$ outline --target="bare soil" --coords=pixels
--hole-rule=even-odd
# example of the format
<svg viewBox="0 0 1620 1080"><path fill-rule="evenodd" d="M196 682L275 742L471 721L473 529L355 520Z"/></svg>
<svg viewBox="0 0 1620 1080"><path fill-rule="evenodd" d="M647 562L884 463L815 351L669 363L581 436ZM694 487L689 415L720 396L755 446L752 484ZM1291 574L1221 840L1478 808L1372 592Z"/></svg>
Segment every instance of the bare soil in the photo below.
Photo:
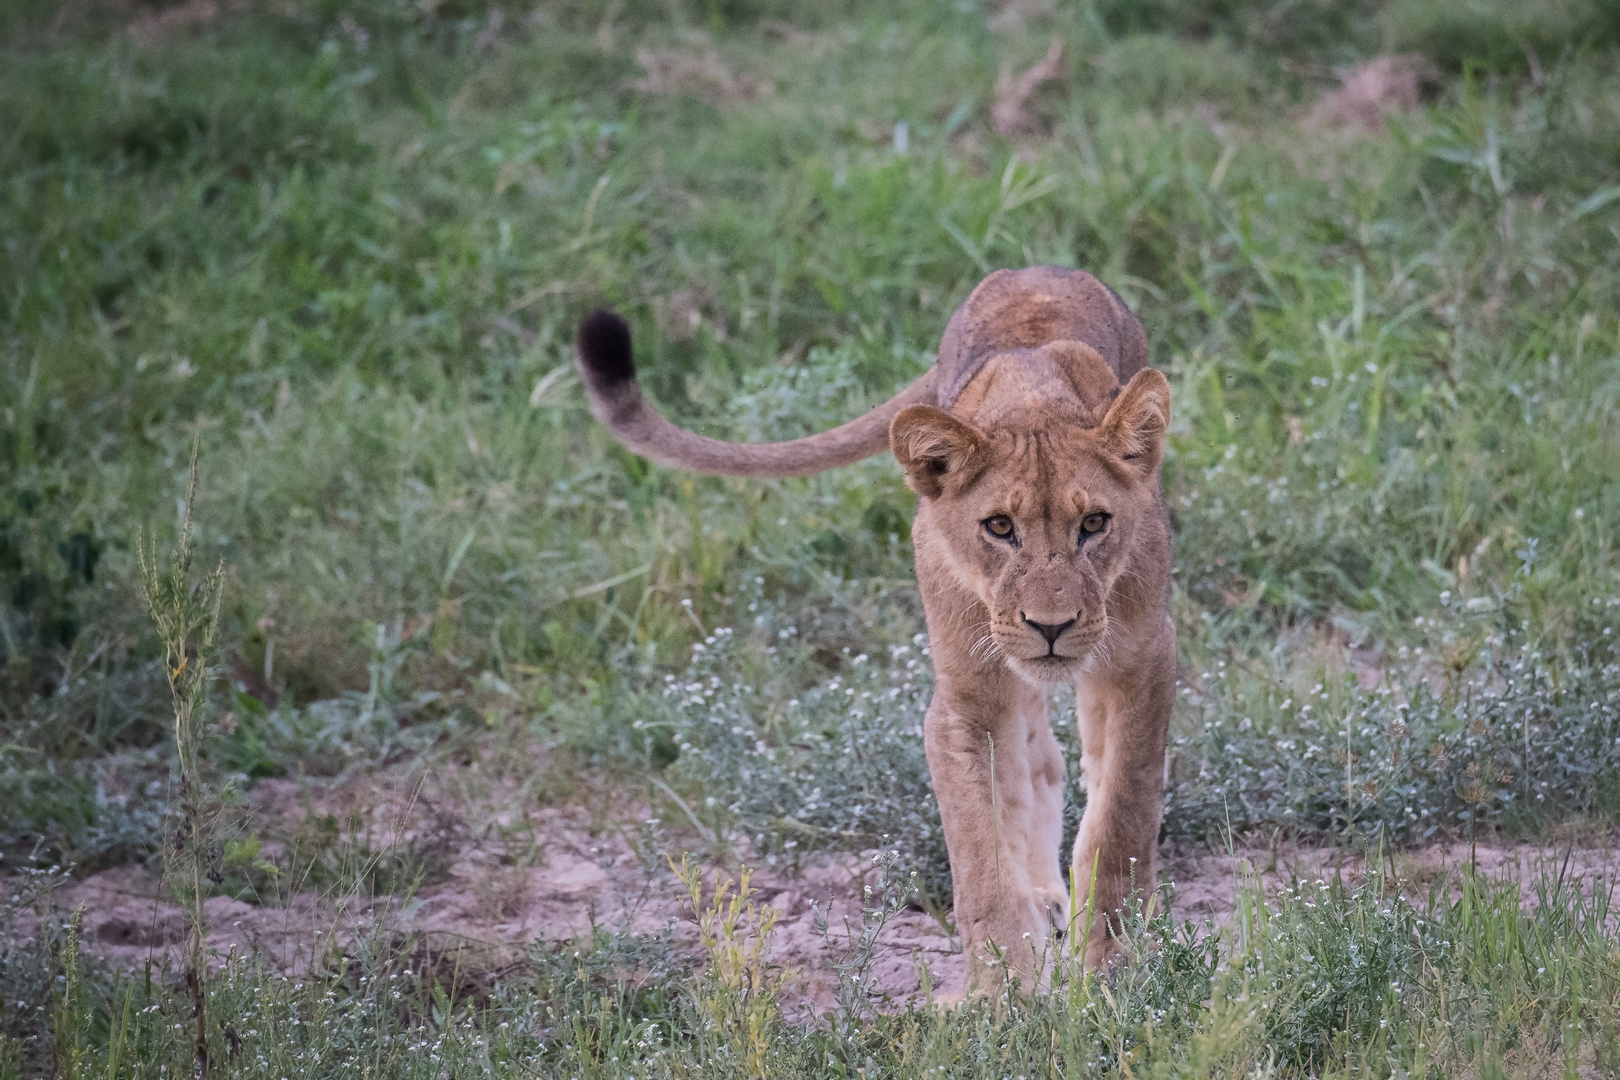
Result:
<svg viewBox="0 0 1620 1080"><path fill-rule="evenodd" d="M1374 134L1384 132L1388 116L1412 111L1420 107L1424 86L1436 80L1430 66L1421 56L1377 56L1356 67L1339 71L1341 86L1325 94L1302 118L1306 128L1312 130L1343 128Z"/></svg>
<svg viewBox="0 0 1620 1080"><path fill-rule="evenodd" d="M405 895L366 895L282 880L256 903L222 896L208 900L209 946L218 957L247 952L289 976L311 972L365 935L383 933L392 941L407 940L465 974L519 971L532 942L560 943L589 936L595 926L647 935L667 931L680 948L699 952L694 915L665 852L703 849L702 840L659 831L647 808L625 798L518 812L525 793L506 784L469 785L451 772L429 794L420 782L409 788L370 777L340 787L313 788L282 780L261 781L253 795L262 832L289 838L266 845L265 855L284 858L304 822L345 820L350 833L363 832L361 865L402 847L443 856L432 881ZM756 899L779 913L769 956L788 971L787 1006L802 1017L833 1006L838 979L834 962L849 958L860 927L864 888L879 885L872 853L823 856L790 871L765 866L750 872ZM1379 856L1393 886L1418 899L1437 889L1452 892L1471 858L1481 874L1518 880L1527 907L1537 903L1537 882L1559 879L1583 890L1612 889L1617 836L1601 831L1543 842L1470 845L1456 840ZM1329 879L1357 885L1370 870L1365 856L1342 850L1286 845L1228 851L1163 849L1159 871L1176 918L1213 933L1232 921L1237 890L1244 880L1256 881L1270 894L1293 883ZM164 897L157 871L122 867L93 875L62 890L54 899L60 910L84 909L86 948L133 970L173 959L186 933L184 914ZM924 911L906 909L885 926L865 982L872 997L896 1005L960 993L965 971L962 953L940 919ZM710 887L744 868L748 853L711 844L695 857Z"/></svg>

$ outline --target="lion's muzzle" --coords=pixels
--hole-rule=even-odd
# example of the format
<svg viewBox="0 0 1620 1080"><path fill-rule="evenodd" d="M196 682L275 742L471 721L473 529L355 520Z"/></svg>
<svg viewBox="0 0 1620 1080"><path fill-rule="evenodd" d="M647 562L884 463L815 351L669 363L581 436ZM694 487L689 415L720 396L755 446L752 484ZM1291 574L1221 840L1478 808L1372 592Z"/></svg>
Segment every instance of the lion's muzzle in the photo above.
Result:
<svg viewBox="0 0 1620 1080"><path fill-rule="evenodd" d="M1056 645L1061 636L1078 622L1078 618L1071 618L1061 623L1045 623L1031 619L1027 614L1019 612L1023 623L1038 632L1046 640L1048 647L1048 655L1056 655Z"/></svg>

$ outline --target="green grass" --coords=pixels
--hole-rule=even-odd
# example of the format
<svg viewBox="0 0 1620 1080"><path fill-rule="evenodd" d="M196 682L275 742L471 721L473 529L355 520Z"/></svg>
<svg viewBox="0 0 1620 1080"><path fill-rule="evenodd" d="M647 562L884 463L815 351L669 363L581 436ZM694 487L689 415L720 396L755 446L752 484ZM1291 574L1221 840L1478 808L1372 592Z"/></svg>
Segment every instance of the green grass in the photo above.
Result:
<svg viewBox="0 0 1620 1080"><path fill-rule="evenodd" d="M699 901L711 927L706 968L697 970L666 938L607 932L567 947L537 947L495 981L469 979L420 953L363 938L298 981L267 974L240 958L225 961L211 989L224 1071L232 1076L555 1077L1094 1076L1394 1075L1601 1076L1616 1068L1620 945L1607 901L1544 878L1534 915L1521 910L1518 883L1451 878L1415 902L1385 892L1386 879L1375 874L1357 889L1338 881L1299 881L1269 901L1252 884L1242 888L1236 921L1220 939L1159 915L1140 915L1130 931L1131 964L1106 981L1064 966L1050 995L979 1002L948 1012L930 1006L877 1010L856 984L822 1024L788 1025L767 950L761 959L718 898ZM78 954L72 923L0 949L0 981L8 999L0 1020L0 1068L7 1076L32 1067L62 1077L178 1075L190 1070L189 1011L162 973L113 973ZM845 979L861 973L854 956Z"/></svg>
<svg viewBox="0 0 1620 1080"><path fill-rule="evenodd" d="M785 438L847 419L924 370L950 310L987 269L1048 261L1094 269L1139 311L1175 396L1166 481L1176 520L1176 613L1184 662L1167 829L1180 839L1284 833L1360 844L1535 831L1571 816L1611 822L1617 808L1619 375L1617 26L1610 4L1567 0L1528 20L1514 4L1404 0L1032 4L1002 18L986 5L562 4L307 0L153 30L127 12L30 2L8 8L0 65L0 843L7 865L101 867L154 858L165 824L172 764L160 653L135 583L137 529L173 537L192 439L202 439L199 553L227 568L221 681L207 754L219 781L239 791L269 774L338 780L367 769L491 754L490 746L543 746L570 770L637 785L656 771L715 833L745 835L777 859L888 836L937 902L949 888L913 726L929 689L908 548L912 497L882 458L807 481L740 483L658 471L618 450L586 413L568 363L576 319L604 301L631 317L649 391L681 422L727 438ZM1434 75L1425 104L1376 135L1304 129L1297 121L1346 66L1384 51L1420 52ZM1036 61L1061 34L1069 71L1030 100L1038 133L1005 140L988 122L997 74ZM652 93L638 49L699 59L679 94ZM854 687L895 704L853 716L836 699ZM730 687L717 704L663 688L714 679ZM1445 1060L1488 1071L1482 1043ZM528 768L521 748L486 761L491 770ZM1332 1051L1341 1065L1370 1045L1357 1033Z"/></svg>

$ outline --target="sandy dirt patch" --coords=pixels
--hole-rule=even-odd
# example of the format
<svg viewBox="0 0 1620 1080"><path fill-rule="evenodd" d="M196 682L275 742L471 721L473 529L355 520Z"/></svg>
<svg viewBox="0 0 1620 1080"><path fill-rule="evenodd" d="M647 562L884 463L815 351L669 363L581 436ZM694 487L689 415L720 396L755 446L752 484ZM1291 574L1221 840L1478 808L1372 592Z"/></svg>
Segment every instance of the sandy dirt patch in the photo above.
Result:
<svg viewBox="0 0 1620 1080"><path fill-rule="evenodd" d="M1303 123L1308 130L1349 129L1375 134L1384 132L1388 116L1417 109L1421 103L1423 87L1435 79L1430 66L1424 58L1411 56L1378 56L1356 67L1339 72L1341 86L1323 96L1304 116Z"/></svg>
<svg viewBox="0 0 1620 1080"><path fill-rule="evenodd" d="M579 788L553 806L535 798L549 767L543 760L499 778L472 767L444 766L410 781L385 774L353 777L339 784L264 779L252 790L253 822L265 839L263 855L283 865L308 865L325 857L361 874L274 878L253 900L216 897L207 902L210 948L217 957L246 953L278 972L295 977L331 967L379 938L482 985L524 969L533 947L587 940L597 928L646 936L662 935L696 962L701 951L692 905L669 860L689 851L709 891L750 864L755 899L778 913L768 958L787 972L783 1004L800 1019L835 1006L841 976L860 946L863 915L883 893L879 853L823 855L792 869L763 865L744 848L677 831L641 800L620 793ZM1553 880L1584 893L1612 888L1620 833L1600 831L1536 843L1470 845L1453 841L1367 858L1347 850L1288 845L1220 851L1164 847L1159 874L1174 917L1208 933L1230 926L1245 881L1273 896L1293 884L1329 881L1355 887L1381 868L1388 882L1418 903L1456 895L1462 871L1472 863L1486 878L1514 880L1528 909L1539 902L1538 886ZM130 867L104 871L61 888L52 899L59 912L84 908L85 948L133 971L174 961L188 932L184 914L164 897L157 871ZM875 938L862 982L874 1005L892 1007L962 991L965 959L941 918L908 907L892 914ZM420 886L375 896L356 889L353 880L383 881L377 870L390 860L418 868Z"/></svg>
<svg viewBox="0 0 1620 1080"><path fill-rule="evenodd" d="M407 896L364 897L305 889L258 904L219 896L207 902L214 954L249 953L288 976L312 972L365 935L382 933L463 972L518 972L532 943L586 939L595 927L647 935L667 932L679 949L699 953L695 921L680 883L635 812L616 822L578 808L542 810L526 822L525 857L514 857L511 844L462 837L440 879ZM877 863L870 855L824 856L792 873L766 868L752 872L756 898L780 914L769 958L789 971L785 1003L800 1019L834 1007L840 962L848 962L859 936L865 889L879 887ZM1164 849L1160 865L1174 915L1210 932L1231 924L1241 882L1257 882L1270 896L1296 882L1335 881L1359 885L1371 870L1363 856L1331 849L1285 846L1220 852ZM183 914L163 898L155 872L124 867L97 874L60 890L54 901L62 911L83 907L86 948L133 970L173 959L187 931ZM893 917L881 930L865 982L874 1004L891 1007L961 991L966 967L959 946L937 918L910 908ZM1473 855L1479 874L1518 882L1527 909L1538 903L1537 883L1555 879L1585 891L1611 889L1617 844L1612 833L1579 842L1481 845ZM1388 879L1419 903L1435 889L1454 896L1459 873L1472 858L1467 843L1449 842L1389 855L1380 860ZM259 796L268 814L287 813L300 803L294 784L268 781ZM430 829L438 809L416 798L410 823L391 839L402 844ZM696 859L711 886L739 870L735 851Z"/></svg>

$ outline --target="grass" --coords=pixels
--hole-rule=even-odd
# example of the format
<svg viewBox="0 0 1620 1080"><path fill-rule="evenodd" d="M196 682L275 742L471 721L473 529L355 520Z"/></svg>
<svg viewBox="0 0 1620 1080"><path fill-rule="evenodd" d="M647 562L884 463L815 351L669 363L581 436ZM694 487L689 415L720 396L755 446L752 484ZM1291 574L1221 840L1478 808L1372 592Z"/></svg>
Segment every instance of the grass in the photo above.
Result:
<svg viewBox="0 0 1620 1080"><path fill-rule="evenodd" d="M1067 968L1050 995L979 1002L951 1012L929 1007L875 1012L859 992L820 1025L786 1024L777 990L782 975L767 962L769 916L750 909L745 892L708 892L692 878L708 966L696 971L672 953L667 940L603 932L571 949L535 949L526 965L465 998L396 951L357 948L301 980L270 976L240 957L226 961L213 980L211 1001L232 1076L778 1076L879 1075L913 1076L1302 1075L1604 1075L1616 1064L1616 938L1606 900L1545 879L1534 914L1521 909L1518 882L1492 884L1467 876L1438 885L1415 903L1393 893L1376 873L1358 887L1327 880L1300 881L1269 900L1253 885L1240 892L1239 918L1223 937L1202 936L1162 915L1140 914L1131 930L1132 963L1107 982ZM8 1003L0 1063L14 1076L41 1048L15 1034L41 1028L25 1000L9 1000L24 985L43 992L41 972L59 971L48 1010L73 1021L59 1029L55 1076L160 1075L190 1068L189 1004L157 982L97 967L75 948L74 925L53 924L38 939L0 951ZM765 941L748 933L749 917L767 928Z"/></svg>
<svg viewBox="0 0 1620 1080"><path fill-rule="evenodd" d="M713 843L739 837L782 866L826 848L887 848L941 910L950 888L914 727L930 687L909 555L910 494L881 458L811 480L749 484L660 472L618 450L586 414L567 356L577 317L605 300L631 316L650 392L682 422L727 438L787 438L848 418L924 370L950 310L987 268L1050 261L1096 270L1140 312L1176 403L1166 482L1174 515L1182 672L1166 829L1181 842L1284 834L1358 845L1533 834L1570 819L1612 822L1616 807L1618 408L1616 22L1605 4L1566 0L1531 20L1498 2L918 4L495 5L476 0L255 3L188 22L185 8L58 7L32 1L8 7L0 82L0 690L0 849L13 875L158 860L174 787L162 648L140 601L137 536L169 545L190 513L201 564L227 566L219 638L226 671L199 736L213 780L238 791L269 775L334 786L369 772L477 760L493 775L527 776L543 748L542 798L566 803L586 784L641 786ZM863 1033L781 1035L781 1053L917 1075L917 1061L1004 1072L991 1050L1073 1038L1102 1072L1203 1062L1248 1070L1258 1035L1213 992L1178 983L1161 1005L1189 1026L1158 1051L1137 1013L1088 1028L1051 1002L949 1018L867 1018ZM512 997L434 1013L425 983L398 1036L537 1054L536 1030L498 1011L568 1007L604 1041L659 1033L673 1072L719 1066L708 1043L675 1044L703 997L701 977L660 998L614 982L616 938L591 976L536 975ZM1527 1043L1495 1045L1497 968L1455 975L1484 996L1397 1010L1407 1036L1443 1016L1462 1025L1422 1039L1443 1072L1531 1068L1566 1021L1609 1032L1594 939L1554 942L1580 991L1512 984ZM125 1038L157 1039L161 981L136 989L105 972L84 975L100 1000L7 1027L19 1068L37 1069L79 1031L92 1058ZM1426 98L1376 132L1306 127L1301 119L1347 67L1385 51L1422 55ZM1364 986L1328 1044L1266 1034L1278 1070L1415 1069L1416 1050L1353 1019L1383 1015ZM376 1001L332 981L283 985L246 966L223 975L222 1016L258 997L304 1022L370 1023ZM266 862L245 811L225 826L244 875L353 877L337 823L309 825L303 866ZM1036 62L1062 36L1067 72L1030 98L1028 134L1001 136L989 120L998 75ZM366 888L406 892L435 854L364 857ZM1414 913L1387 963L1431 971ZM1338 893L1319 918L1358 919L1383 919L1374 900ZM1209 979L1258 979L1232 938ZM200 495L184 500L192 442L201 444ZM1513 916L1486 892L1521 938L1553 915ZM1286 903L1261 947L1288 950ZM61 927L34 943L62 970Z"/></svg>
<svg viewBox="0 0 1620 1080"><path fill-rule="evenodd" d="M213 675L211 651L216 644L223 564L199 581L193 580L190 509L196 502L197 458L193 449L178 549L169 556L167 572L160 569L157 552L138 537L137 552L142 593L162 643L174 714L177 785L177 802L172 841L165 845L164 879L168 892L184 906L189 927L182 966L187 991L192 1003L195 1054L198 1071L205 1077L210 1069L210 1027L207 1014L207 899L223 875L214 861L224 855L216 839L216 796L209 786L202 757L202 725ZM79 912L70 931L69 949L75 949L83 921ZM76 951L63 962L70 980L76 976ZM63 1009L76 1012L78 1002L69 1000ZM65 996L72 999L77 992L70 985ZM64 1020L65 1030L78 1025ZM109 1070L117 1072L116 1057Z"/></svg>

